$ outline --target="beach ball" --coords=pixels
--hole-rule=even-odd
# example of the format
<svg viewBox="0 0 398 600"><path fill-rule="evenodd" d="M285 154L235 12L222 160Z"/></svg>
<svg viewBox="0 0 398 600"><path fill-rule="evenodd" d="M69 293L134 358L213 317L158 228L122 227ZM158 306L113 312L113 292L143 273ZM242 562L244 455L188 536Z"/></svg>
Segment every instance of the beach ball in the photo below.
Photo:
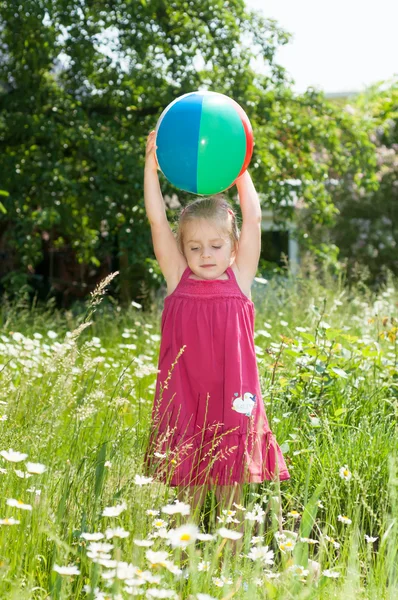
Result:
<svg viewBox="0 0 398 600"><path fill-rule="evenodd" d="M247 168L253 152L253 134L250 122L246 114L239 104L224 94L207 91L195 91L181 96L168 105L161 115L156 126L156 156L160 169L168 180L177 188L200 195L208 195L221 192L230 187Z"/></svg>

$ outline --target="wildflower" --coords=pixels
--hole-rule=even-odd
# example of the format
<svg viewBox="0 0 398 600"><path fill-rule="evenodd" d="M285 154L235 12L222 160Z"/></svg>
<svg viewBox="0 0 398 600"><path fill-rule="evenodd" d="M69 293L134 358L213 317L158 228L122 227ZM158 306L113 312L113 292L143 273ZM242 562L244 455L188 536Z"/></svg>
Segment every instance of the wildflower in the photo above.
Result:
<svg viewBox="0 0 398 600"><path fill-rule="evenodd" d="M100 532L91 533L87 532L82 532L79 536L88 541L98 541L104 538L104 534Z"/></svg>
<svg viewBox="0 0 398 600"><path fill-rule="evenodd" d="M180 501L176 500L177 501L173 504L167 505L162 508L162 512L163 512L170 515L173 514L189 515L190 513L190 505Z"/></svg>
<svg viewBox="0 0 398 600"><path fill-rule="evenodd" d="M244 511L247 509L243 506L234 502L233 505L236 509Z"/></svg>
<svg viewBox="0 0 398 600"><path fill-rule="evenodd" d="M59 336L58 335L57 333L51 330L50 329L47 333L48 337L50 337L50 339L54 339Z"/></svg>
<svg viewBox="0 0 398 600"><path fill-rule="evenodd" d="M281 541L279 544L279 548L283 553L290 552L294 549L295 545L295 541L292 539L286 539L285 541Z"/></svg>
<svg viewBox="0 0 398 600"><path fill-rule="evenodd" d="M63 567L56 564L54 564L53 569L55 571L61 575L79 575L80 573L79 569L75 566L74 565L66 566Z"/></svg>
<svg viewBox="0 0 398 600"><path fill-rule="evenodd" d="M222 516L217 516L217 520L221 523L230 523L232 522L239 523L240 521L234 518L236 511L224 509L223 511L222 509Z"/></svg>
<svg viewBox="0 0 398 600"><path fill-rule="evenodd" d="M274 554L273 550L269 550L268 546L253 546L248 553L247 557L253 560L253 561L257 560L261 560L262 563L272 565L274 562Z"/></svg>
<svg viewBox="0 0 398 600"><path fill-rule="evenodd" d="M227 584L229 585L233 583L232 579L228 579L221 575L220 577L212 577L212 580L214 584L218 587L222 587Z"/></svg>
<svg viewBox="0 0 398 600"><path fill-rule="evenodd" d="M109 468L113 467L112 466L112 463L108 460L104 462L104 467Z"/></svg>
<svg viewBox="0 0 398 600"><path fill-rule="evenodd" d="M150 516L157 516L161 513L160 512L159 510L148 509L147 511L146 509L146 514Z"/></svg>
<svg viewBox="0 0 398 600"><path fill-rule="evenodd" d="M0 455L4 458L10 462L20 462L26 459L28 455L26 454L21 453L12 449L7 450L9 451L2 450L4 451L0 451Z"/></svg>
<svg viewBox="0 0 398 600"><path fill-rule="evenodd" d="M193 524L187 524L175 529L171 529L168 533L168 538L170 542L173 547L185 547L195 541L199 532L199 530L197 526Z"/></svg>
<svg viewBox="0 0 398 600"><path fill-rule="evenodd" d="M148 540L144 539L143 540L135 539L133 541L137 546L146 547L152 546L154 542L152 540Z"/></svg>
<svg viewBox="0 0 398 600"><path fill-rule="evenodd" d="M23 479L26 479L32 477L33 475L29 473L21 471L22 470L14 469L15 474L19 477Z"/></svg>
<svg viewBox="0 0 398 600"><path fill-rule="evenodd" d="M325 508L321 501L322 500L318 500L317 502L317 506L322 509L324 509Z"/></svg>
<svg viewBox="0 0 398 600"><path fill-rule="evenodd" d="M153 527L159 528L167 526L167 522L165 520L161 519L157 519L152 522Z"/></svg>
<svg viewBox="0 0 398 600"><path fill-rule="evenodd" d="M113 544L104 542L91 542L87 548L88 551L94 554L105 554L109 552L109 551L113 549Z"/></svg>
<svg viewBox="0 0 398 600"><path fill-rule="evenodd" d="M231 530L227 528L223 527L219 529L218 530L218 534L222 537L227 539L236 540L240 539L243 535L243 533Z"/></svg>
<svg viewBox="0 0 398 600"><path fill-rule="evenodd" d="M134 480L134 482L135 484L140 486L148 484L152 482L153 481L153 477L147 477L136 474Z"/></svg>
<svg viewBox="0 0 398 600"><path fill-rule="evenodd" d="M208 571L210 567L210 561L206 561L202 560L201 561L197 566L197 570L201 572L202 571Z"/></svg>
<svg viewBox="0 0 398 600"><path fill-rule="evenodd" d="M146 594L148 597L157 598L175 598L177 595L175 591L168 589L149 588L146 590Z"/></svg>
<svg viewBox="0 0 398 600"><path fill-rule="evenodd" d="M127 507L126 502L121 502L123 503L114 507L107 507L103 510L102 515L103 516L108 517L119 516Z"/></svg>
<svg viewBox="0 0 398 600"><path fill-rule="evenodd" d="M203 533L198 533L197 538L198 539L202 541L210 541L215 539L215 537L213 534Z"/></svg>
<svg viewBox="0 0 398 600"><path fill-rule="evenodd" d="M265 514L265 512L262 508L260 504L255 504L253 507L252 511L247 511L245 514L245 519L251 521L255 521L259 523L261 523Z"/></svg>
<svg viewBox="0 0 398 600"><path fill-rule="evenodd" d="M337 578L341 575L338 572L327 569L322 571L322 575L323 575L330 578Z"/></svg>
<svg viewBox="0 0 398 600"><path fill-rule="evenodd" d="M262 542L262 536L252 536L252 537L250 541L251 544L256 544L260 542L261 540Z"/></svg>
<svg viewBox="0 0 398 600"><path fill-rule="evenodd" d="M110 529L112 528L107 528L105 532L107 540L108 539L112 539L113 537L124 538L125 538L129 536L129 532L125 530L121 527L116 527L118 528Z"/></svg>
<svg viewBox="0 0 398 600"><path fill-rule="evenodd" d="M341 478L347 481L348 481L352 478L352 474L349 469L347 465L343 466L339 469L339 474Z"/></svg>
<svg viewBox="0 0 398 600"><path fill-rule="evenodd" d="M338 515L338 520L343 523L348 525L352 523L352 520L347 517L343 515Z"/></svg>
<svg viewBox="0 0 398 600"><path fill-rule="evenodd" d="M281 574L279 573L274 573L271 571L265 570L264 573L264 577L267 579L272 580L270 579L275 579L279 578Z"/></svg>
<svg viewBox="0 0 398 600"><path fill-rule="evenodd" d="M40 463L35 463L27 462L26 464L26 468L29 473L36 474L42 474L47 468L46 466Z"/></svg>
<svg viewBox="0 0 398 600"><path fill-rule="evenodd" d="M154 452L154 456L160 458L166 458L167 454L166 453Z"/></svg>
<svg viewBox="0 0 398 600"><path fill-rule="evenodd" d="M19 508L23 510L27 510L31 511L32 510L32 506L29 504L24 504L21 500L11 499L7 499L6 505L14 507Z"/></svg>
<svg viewBox="0 0 398 600"><path fill-rule="evenodd" d="M287 570L287 571L292 573L297 576L301 577L305 577L309 574L309 570L300 565L291 565Z"/></svg>
<svg viewBox="0 0 398 600"><path fill-rule="evenodd" d="M333 537L329 537L328 535L324 535L325 539L331 543L332 543L335 548L338 549L340 548L340 543L336 541Z"/></svg>
<svg viewBox="0 0 398 600"><path fill-rule="evenodd" d="M6 421L8 420L8 416L7 415L3 415L1 416L0 417L0 421Z"/></svg>
<svg viewBox="0 0 398 600"><path fill-rule="evenodd" d="M165 562L167 561L169 556L168 552L164 551L157 551L157 552L150 550L149 549L146 553L146 557L151 567L158 565L163 566L165 566Z"/></svg>
<svg viewBox="0 0 398 600"><path fill-rule="evenodd" d="M197 600L218 600L212 596L209 595L205 593L197 593Z"/></svg>
<svg viewBox="0 0 398 600"><path fill-rule="evenodd" d="M314 545L319 543L318 540L317 540L310 538L305 537L301 537L300 540L302 542L303 542Z"/></svg>
<svg viewBox="0 0 398 600"><path fill-rule="evenodd" d="M168 539L168 532L166 528L165 527L161 527L149 534L150 539L151 538L155 538Z"/></svg>
<svg viewBox="0 0 398 600"><path fill-rule="evenodd" d="M364 536L367 543L374 543L378 538L379 537L375 537L369 536L366 534Z"/></svg>
<svg viewBox="0 0 398 600"><path fill-rule="evenodd" d="M15 519L11 517L11 518L0 519L0 525L13 525L20 524L20 521Z"/></svg>
<svg viewBox="0 0 398 600"><path fill-rule="evenodd" d="M300 517L300 513L298 511L294 510L293 510L289 512L288 511L287 516L290 516L294 518L294 519L298 519Z"/></svg>

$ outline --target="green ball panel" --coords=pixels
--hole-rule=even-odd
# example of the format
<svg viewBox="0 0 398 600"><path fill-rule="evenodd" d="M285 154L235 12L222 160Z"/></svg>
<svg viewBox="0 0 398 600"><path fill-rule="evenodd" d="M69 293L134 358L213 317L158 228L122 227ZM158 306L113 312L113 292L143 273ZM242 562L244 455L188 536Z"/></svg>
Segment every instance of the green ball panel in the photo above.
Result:
<svg viewBox="0 0 398 600"><path fill-rule="evenodd" d="M240 117L232 103L218 95L209 94L204 96L199 134L198 151L197 193L206 195L220 192L228 188L238 176L243 165L246 153L246 137L244 128Z"/></svg>

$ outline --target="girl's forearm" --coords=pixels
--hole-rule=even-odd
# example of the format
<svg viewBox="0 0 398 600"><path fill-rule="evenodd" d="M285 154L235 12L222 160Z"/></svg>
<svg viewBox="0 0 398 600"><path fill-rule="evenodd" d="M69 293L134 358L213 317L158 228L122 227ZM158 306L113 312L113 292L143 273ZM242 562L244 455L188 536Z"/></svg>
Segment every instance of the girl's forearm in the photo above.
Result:
<svg viewBox="0 0 398 600"><path fill-rule="evenodd" d="M164 222L167 218L165 205L161 191L157 171L145 167L144 176L144 197L146 213L150 224L156 224Z"/></svg>
<svg viewBox="0 0 398 600"><path fill-rule="evenodd" d="M260 203L258 194L255 188L249 173L246 170L240 178L236 182L240 203L242 215L242 220L249 221L254 221L261 220L262 215Z"/></svg>

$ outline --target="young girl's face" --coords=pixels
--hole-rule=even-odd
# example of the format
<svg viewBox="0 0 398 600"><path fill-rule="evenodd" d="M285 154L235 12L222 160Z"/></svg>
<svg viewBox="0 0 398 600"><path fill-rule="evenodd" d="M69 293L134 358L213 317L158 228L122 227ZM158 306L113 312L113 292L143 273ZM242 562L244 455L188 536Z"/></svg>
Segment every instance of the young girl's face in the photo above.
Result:
<svg viewBox="0 0 398 600"><path fill-rule="evenodd" d="M188 264L193 273L204 279L215 279L222 275L233 262L235 255L231 240L227 232L223 231L218 227L216 222L203 219L188 222L184 227L183 242L184 254Z"/></svg>

